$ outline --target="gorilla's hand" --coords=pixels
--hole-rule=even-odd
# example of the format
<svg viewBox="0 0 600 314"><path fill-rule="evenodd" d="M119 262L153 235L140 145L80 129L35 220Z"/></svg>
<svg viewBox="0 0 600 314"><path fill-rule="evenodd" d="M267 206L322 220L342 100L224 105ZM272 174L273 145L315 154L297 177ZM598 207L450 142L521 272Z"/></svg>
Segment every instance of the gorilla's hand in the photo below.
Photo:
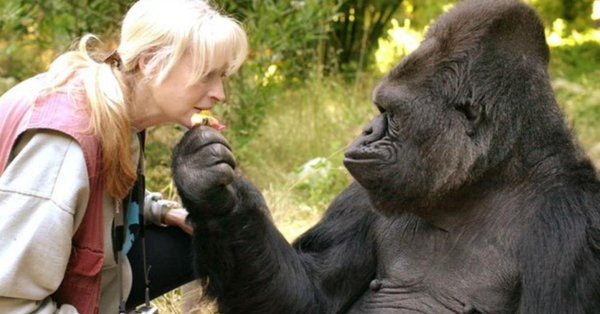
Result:
<svg viewBox="0 0 600 314"><path fill-rule="evenodd" d="M231 211L235 205L235 194L231 185L235 176L235 161L229 143L219 132L207 127L195 127L188 131L176 146L173 155L172 169L173 177L183 204L190 214L190 218L210 218L224 215Z"/></svg>

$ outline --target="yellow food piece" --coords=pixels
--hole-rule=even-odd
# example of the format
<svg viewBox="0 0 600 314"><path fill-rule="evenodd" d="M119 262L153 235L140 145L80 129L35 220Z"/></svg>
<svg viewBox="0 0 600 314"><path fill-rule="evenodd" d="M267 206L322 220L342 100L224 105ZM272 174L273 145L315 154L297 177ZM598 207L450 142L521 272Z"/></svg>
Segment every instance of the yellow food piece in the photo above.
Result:
<svg viewBox="0 0 600 314"><path fill-rule="evenodd" d="M194 114L191 118L191 122L192 126L196 126L199 125L204 126L208 126L218 130L221 130L224 126L220 124L218 120L214 117L212 115L210 111L208 110L203 110L198 113Z"/></svg>
<svg viewBox="0 0 600 314"><path fill-rule="evenodd" d="M194 114L191 118L192 125L201 125L210 126L218 124L218 120L216 118L212 117L210 112L206 110L201 111L201 112Z"/></svg>

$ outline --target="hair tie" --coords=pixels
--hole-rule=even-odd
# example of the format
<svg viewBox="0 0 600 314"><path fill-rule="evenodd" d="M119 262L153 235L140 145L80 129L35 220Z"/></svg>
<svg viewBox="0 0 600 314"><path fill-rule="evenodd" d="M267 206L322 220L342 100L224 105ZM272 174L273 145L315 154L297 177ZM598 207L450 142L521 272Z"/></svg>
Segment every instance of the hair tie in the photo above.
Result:
<svg viewBox="0 0 600 314"><path fill-rule="evenodd" d="M118 68L120 68L122 64L122 62L121 58L116 49L114 51L103 60L103 63L109 64L110 66L114 66Z"/></svg>

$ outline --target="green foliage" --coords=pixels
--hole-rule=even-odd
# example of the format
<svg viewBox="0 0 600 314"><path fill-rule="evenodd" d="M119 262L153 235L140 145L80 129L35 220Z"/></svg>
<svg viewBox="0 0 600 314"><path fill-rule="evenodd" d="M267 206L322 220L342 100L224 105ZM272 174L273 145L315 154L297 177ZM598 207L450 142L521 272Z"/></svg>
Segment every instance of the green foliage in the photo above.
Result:
<svg viewBox="0 0 600 314"><path fill-rule="evenodd" d="M327 65L325 62L330 58L334 59L337 66L342 70L342 74L350 75L351 77L362 72L365 68L374 50L377 49L378 39L385 30L389 22L403 2L402 0L363 0L343 1L339 1L339 8L332 21L332 26L333 30L330 34L330 39L325 43L327 47L321 47L323 53L323 57L322 61Z"/></svg>
<svg viewBox="0 0 600 314"><path fill-rule="evenodd" d="M75 39L87 33L93 33L103 36L114 37L118 32L120 20L115 20L121 17L133 1L111 1L101 0L67 1L11 0L0 3L0 49L0 76L9 76L21 80L45 70L49 63L59 54L67 50Z"/></svg>
<svg viewBox="0 0 600 314"><path fill-rule="evenodd" d="M434 18L438 16L452 7L456 1L449 1L443 2L432 0L411 1L405 0L397 13L397 17L391 19L385 32L378 39L378 47L373 53L374 57L372 70L382 74L387 72L403 58L409 54L418 47L423 38L427 28Z"/></svg>
<svg viewBox="0 0 600 314"><path fill-rule="evenodd" d="M551 1L547 0L527 0L525 1L533 5L541 16L546 25L550 25L554 21L559 18L566 20L573 27L581 30L590 27L592 24L591 17L593 0L555 0Z"/></svg>
<svg viewBox="0 0 600 314"><path fill-rule="evenodd" d="M302 79L314 66L328 73L341 71L352 78L368 65L371 54L377 46L377 40L384 31L388 23L403 2L402 0L285 0L281 1L269 0L249 0L239 1L227 0L220 5L227 11L244 21L252 38L252 44L257 61L263 60L267 61L266 67L272 64L280 65L280 74L292 80Z"/></svg>
<svg viewBox="0 0 600 314"><path fill-rule="evenodd" d="M228 85L229 102L221 112L231 126L226 133L237 147L244 147L251 139L252 135L264 121L269 104L273 104L273 96L284 89L302 83L316 69L320 67L317 47L330 30L326 22L334 13L337 7L333 4L324 4L319 0L297 1L254 0L256 1L224 1L223 7L237 17L242 19L249 35L251 53L240 73L233 77Z"/></svg>
<svg viewBox="0 0 600 314"><path fill-rule="evenodd" d="M588 41L577 45L571 46L564 46L556 47L551 50L552 73L554 77L560 77L569 81L591 83L597 79L600 65L600 41Z"/></svg>
<svg viewBox="0 0 600 314"><path fill-rule="evenodd" d="M294 170L288 177L289 182L293 182L290 187L297 197L297 200L301 200L307 206L313 208L323 208L331 201L332 197L337 194L349 184L349 178L342 165L341 153L333 151L333 155L328 158L322 157L313 158Z"/></svg>
<svg viewBox="0 0 600 314"><path fill-rule="evenodd" d="M417 30L411 27L411 20L405 18L403 25L400 25L396 19L392 19L391 23L392 25L387 32L387 36L379 39L379 47L375 52L375 65L379 73L386 73L402 59L416 49L422 40L424 35L422 31Z"/></svg>
<svg viewBox="0 0 600 314"><path fill-rule="evenodd" d="M449 0L445 1L431 0L404 0L400 9L396 17L400 20L409 19L413 28L419 30L423 30L437 18L441 14L451 8L459 0Z"/></svg>
<svg viewBox="0 0 600 314"><path fill-rule="evenodd" d="M598 146L600 139L600 97L600 83L598 79L600 75L600 41L591 41L577 45L556 47L552 49L552 58L551 75L554 79L553 84L559 103L569 119L584 148L592 153L594 159L600 162L600 150Z"/></svg>
<svg viewBox="0 0 600 314"><path fill-rule="evenodd" d="M551 48L551 55L550 74L553 79L553 85L558 101L584 148L591 153L594 160L600 161L600 148L597 144L600 140L600 135L598 131L600 127L600 83L597 79L600 75L600 30L591 28L578 31L572 24L562 19L555 19L546 30L547 40Z"/></svg>
<svg viewBox="0 0 600 314"><path fill-rule="evenodd" d="M331 19L336 10L336 5L317 0L298 1L288 0L284 1L276 0L252 1L252 7L245 12L245 24L250 35L250 43L253 50L249 61L258 65L258 73L265 73L270 65L276 65L281 79L293 81L303 80L312 69L313 65L318 65L318 52L316 48L320 41L324 39L330 30L327 21Z"/></svg>

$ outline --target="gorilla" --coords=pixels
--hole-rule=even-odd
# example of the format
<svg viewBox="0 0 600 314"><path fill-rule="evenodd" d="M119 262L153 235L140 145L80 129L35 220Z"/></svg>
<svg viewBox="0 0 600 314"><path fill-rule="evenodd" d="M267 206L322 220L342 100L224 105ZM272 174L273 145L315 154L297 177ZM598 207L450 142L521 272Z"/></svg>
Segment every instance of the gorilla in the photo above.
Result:
<svg viewBox="0 0 600 314"><path fill-rule="evenodd" d="M588 313L600 311L600 184L594 168L574 139L555 101L547 70L549 55L542 24L532 8L513 0L465 0L440 17L428 31L421 45L387 74L373 91L373 102L380 112L346 150L344 164L355 180L330 205L321 221L290 245L274 226L261 193L239 174L229 143L217 132L201 126L189 130L177 144L173 157L173 178L194 230L194 264L209 297L216 299L220 313Z"/></svg>

